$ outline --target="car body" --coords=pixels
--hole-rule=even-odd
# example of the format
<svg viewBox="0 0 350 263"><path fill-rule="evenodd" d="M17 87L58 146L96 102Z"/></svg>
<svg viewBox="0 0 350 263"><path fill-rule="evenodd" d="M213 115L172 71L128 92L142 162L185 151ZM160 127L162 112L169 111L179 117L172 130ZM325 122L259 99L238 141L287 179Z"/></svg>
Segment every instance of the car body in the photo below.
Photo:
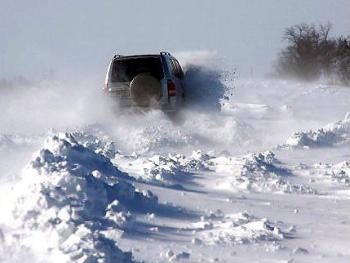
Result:
<svg viewBox="0 0 350 263"><path fill-rule="evenodd" d="M185 93L184 80L184 73L177 59L168 52L160 52L159 54L147 55L135 55L127 56L115 55L109 64L105 80L105 85L104 90L117 101L120 107L130 107L153 108L157 108L167 112L174 112L178 110L184 102Z"/></svg>

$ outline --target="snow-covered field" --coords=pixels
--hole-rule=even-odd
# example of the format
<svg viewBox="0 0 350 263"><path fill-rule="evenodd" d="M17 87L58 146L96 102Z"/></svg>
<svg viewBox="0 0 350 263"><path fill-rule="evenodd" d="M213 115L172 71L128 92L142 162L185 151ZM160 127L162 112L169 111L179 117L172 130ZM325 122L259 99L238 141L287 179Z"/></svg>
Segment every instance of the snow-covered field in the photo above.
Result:
<svg viewBox="0 0 350 263"><path fill-rule="evenodd" d="M350 262L350 88L323 84L264 79L235 79L230 69L219 68L220 61L209 63L204 54L178 54L186 66L190 107L183 112L180 119L175 121L160 111L138 113L112 112L111 102L104 98L92 80L71 84L54 81L23 85L1 91L0 106L1 117L0 132L0 208L0 262L191 262Z"/></svg>

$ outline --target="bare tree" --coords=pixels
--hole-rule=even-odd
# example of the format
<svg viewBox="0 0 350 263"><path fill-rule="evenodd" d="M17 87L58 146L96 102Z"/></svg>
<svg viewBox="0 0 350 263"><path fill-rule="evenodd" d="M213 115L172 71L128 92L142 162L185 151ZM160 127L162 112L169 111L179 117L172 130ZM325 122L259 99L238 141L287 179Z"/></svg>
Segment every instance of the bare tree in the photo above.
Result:
<svg viewBox="0 0 350 263"><path fill-rule="evenodd" d="M344 83L349 84L350 84L350 36L346 38L342 36L337 39L337 50L335 58L335 64L336 70L339 76Z"/></svg>
<svg viewBox="0 0 350 263"><path fill-rule="evenodd" d="M317 26L313 25L301 24L290 27L285 30L283 38L289 44L280 52L277 65L277 71L282 75L287 75L301 78L307 80L312 80L317 78L321 75L328 75L333 74L334 68L334 60L337 49L337 40L329 38L329 34L332 27L330 23Z"/></svg>

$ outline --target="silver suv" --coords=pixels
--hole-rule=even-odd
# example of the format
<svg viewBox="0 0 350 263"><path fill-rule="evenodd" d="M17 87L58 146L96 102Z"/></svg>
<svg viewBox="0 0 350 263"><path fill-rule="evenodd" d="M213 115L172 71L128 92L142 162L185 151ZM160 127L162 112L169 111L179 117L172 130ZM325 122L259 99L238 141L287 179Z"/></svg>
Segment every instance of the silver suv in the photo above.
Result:
<svg viewBox="0 0 350 263"><path fill-rule="evenodd" d="M177 111L179 107L183 104L185 95L184 82L184 73L178 61L168 52L160 52L160 54L150 55L137 55L127 56L115 55L109 65L106 76L104 90L117 99L120 107L137 107L156 108L161 109L167 112L172 112Z"/></svg>

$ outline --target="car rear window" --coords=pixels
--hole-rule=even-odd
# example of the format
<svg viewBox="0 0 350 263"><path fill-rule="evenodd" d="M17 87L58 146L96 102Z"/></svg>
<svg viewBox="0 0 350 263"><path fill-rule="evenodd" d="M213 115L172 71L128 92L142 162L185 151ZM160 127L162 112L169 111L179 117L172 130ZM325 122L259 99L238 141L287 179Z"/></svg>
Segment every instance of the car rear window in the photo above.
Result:
<svg viewBox="0 0 350 263"><path fill-rule="evenodd" d="M129 82L137 75L141 73L148 73L160 80L164 75L162 67L161 60L160 56L154 56L150 57L126 58L118 59L114 61L112 71L111 82Z"/></svg>

